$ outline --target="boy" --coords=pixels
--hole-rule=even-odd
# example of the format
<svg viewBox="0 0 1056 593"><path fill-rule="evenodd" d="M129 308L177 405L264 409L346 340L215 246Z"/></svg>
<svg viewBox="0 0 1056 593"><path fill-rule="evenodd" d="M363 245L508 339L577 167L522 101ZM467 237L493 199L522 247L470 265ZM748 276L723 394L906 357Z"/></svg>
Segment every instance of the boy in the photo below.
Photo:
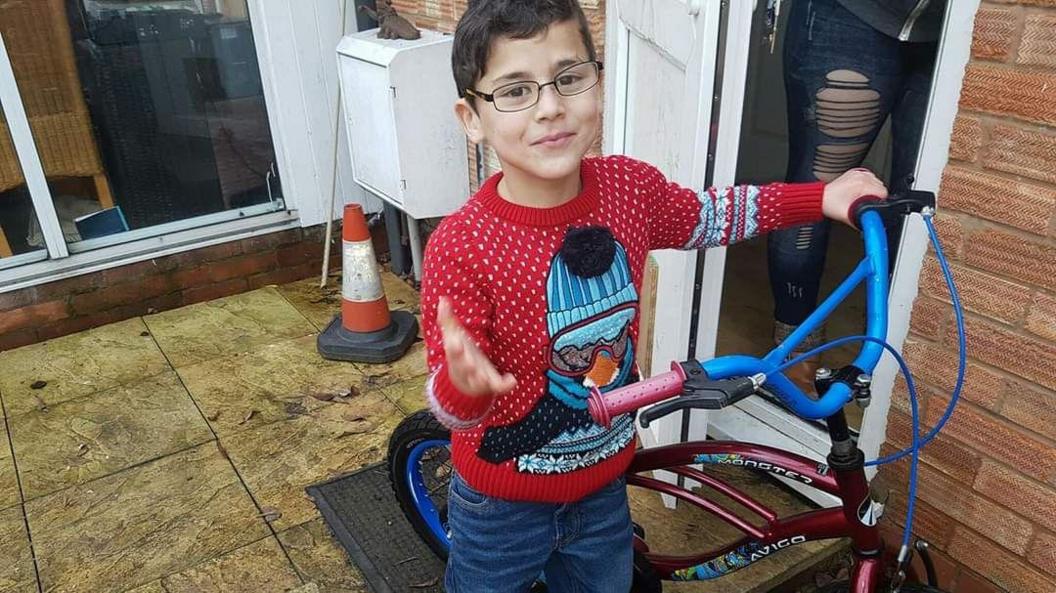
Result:
<svg viewBox="0 0 1056 593"><path fill-rule="evenodd" d="M829 184L787 184L692 191L667 182L656 168L626 157L584 158L600 131L600 71L587 23L576 0L478 0L471 3L456 29L452 61L459 96L454 108L472 142L487 141L496 151L503 167L458 211L445 219L428 242L422 288L422 306L430 376L426 393L435 417L452 429L453 474L447 513L452 540L445 583L447 592L524 592L543 571L550 591L621 593L629 590L632 570L632 529L623 474L633 456L635 432L631 414L619 418L607 430L593 423L585 407L591 386L605 392L638 380L634 351L638 333L638 294L649 249L695 249L726 244L771 230L820 220L823 214L846 223L849 205L864 195L886 196L885 187L867 171L853 171Z"/></svg>

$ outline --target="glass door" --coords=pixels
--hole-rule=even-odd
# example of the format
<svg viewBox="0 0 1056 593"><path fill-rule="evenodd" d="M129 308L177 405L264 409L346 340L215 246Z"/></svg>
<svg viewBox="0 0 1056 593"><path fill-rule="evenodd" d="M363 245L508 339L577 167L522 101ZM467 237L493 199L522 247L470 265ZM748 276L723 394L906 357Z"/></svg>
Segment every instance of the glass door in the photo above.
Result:
<svg viewBox="0 0 1056 593"><path fill-rule="evenodd" d="M32 148L43 172L43 183L34 189L12 166L17 160L13 152L0 150L0 223L9 241L22 250L42 249L48 226L54 229L56 248L50 250L51 258L68 255L60 242L73 253L285 209L246 0L37 0L0 3L0 32L31 137L15 144ZM27 216L27 191L38 216ZM23 204L20 208L4 209L4 204Z"/></svg>

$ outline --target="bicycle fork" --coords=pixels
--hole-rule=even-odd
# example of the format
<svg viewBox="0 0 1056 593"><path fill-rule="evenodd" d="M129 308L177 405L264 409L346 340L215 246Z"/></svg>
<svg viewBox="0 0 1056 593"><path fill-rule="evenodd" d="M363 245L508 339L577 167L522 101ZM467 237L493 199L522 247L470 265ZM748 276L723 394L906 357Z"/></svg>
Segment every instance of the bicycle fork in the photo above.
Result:
<svg viewBox="0 0 1056 593"><path fill-rule="evenodd" d="M842 509L851 539L855 563L850 589L850 593L878 593L883 574L882 543L877 525L883 512L884 504L873 500L865 474L864 454L851 437L843 409L825 420L832 445L827 461L836 481L843 505ZM925 568L929 585L937 587L935 570L926 541L918 540L907 558L898 558L896 572L891 583L890 593L898 593L910 570L913 551L918 553ZM818 392L824 392L839 375L845 380L859 370L853 367L848 367L835 374L828 369L819 369L814 383ZM855 384L854 398L864 408L869 404L871 376L858 374Z"/></svg>
<svg viewBox="0 0 1056 593"><path fill-rule="evenodd" d="M830 470L836 478L836 483L840 488L840 495L843 500L844 517L850 530L851 546L855 561L851 582L850 593L874 593L879 590L882 566L881 558L882 546L878 524L883 513L883 504L873 500L865 476L865 455L851 438L845 413L841 410L826 420L832 440L832 447L827 459Z"/></svg>
<svg viewBox="0 0 1056 593"><path fill-rule="evenodd" d="M864 455L851 437L844 412L840 411L825 420L832 440L832 446L826 461L835 477L843 503L844 518L849 529L855 561L851 582L850 593L876 593L880 584L882 568L881 556L882 544L877 525L884 506L872 499L865 473Z"/></svg>

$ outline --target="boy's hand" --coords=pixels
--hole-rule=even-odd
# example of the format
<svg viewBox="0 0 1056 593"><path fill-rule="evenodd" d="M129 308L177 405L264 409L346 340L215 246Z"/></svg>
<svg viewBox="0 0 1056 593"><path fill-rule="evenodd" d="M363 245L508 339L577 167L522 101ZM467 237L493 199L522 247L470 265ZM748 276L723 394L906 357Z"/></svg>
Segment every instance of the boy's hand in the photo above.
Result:
<svg viewBox="0 0 1056 593"><path fill-rule="evenodd" d="M465 395L480 396L503 393L515 388L516 381L512 374L500 374L491 362L471 339L452 312L450 302L446 297L441 297L438 306L437 320L441 330L445 352L447 372L452 385Z"/></svg>
<svg viewBox="0 0 1056 593"><path fill-rule="evenodd" d="M857 168L846 172L836 179L826 185L821 208L825 217L856 227L856 221L850 221L850 210L857 201L864 197L874 197L886 200L888 193L887 188L872 172L862 168Z"/></svg>

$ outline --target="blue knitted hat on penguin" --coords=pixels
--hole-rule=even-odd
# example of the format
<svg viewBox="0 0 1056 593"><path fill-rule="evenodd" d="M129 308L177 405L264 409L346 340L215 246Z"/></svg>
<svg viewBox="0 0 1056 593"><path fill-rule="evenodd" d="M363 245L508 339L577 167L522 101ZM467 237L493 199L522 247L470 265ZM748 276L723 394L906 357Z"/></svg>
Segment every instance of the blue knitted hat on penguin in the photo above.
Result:
<svg viewBox="0 0 1056 593"><path fill-rule="evenodd" d="M615 251L608 267L595 276L587 277L575 274L565 260L567 254L564 250L556 255L552 261L547 283L547 300L548 306L547 323L550 336L554 336L564 329L624 304L637 302L637 294L633 284L626 252L621 245L613 240Z"/></svg>

